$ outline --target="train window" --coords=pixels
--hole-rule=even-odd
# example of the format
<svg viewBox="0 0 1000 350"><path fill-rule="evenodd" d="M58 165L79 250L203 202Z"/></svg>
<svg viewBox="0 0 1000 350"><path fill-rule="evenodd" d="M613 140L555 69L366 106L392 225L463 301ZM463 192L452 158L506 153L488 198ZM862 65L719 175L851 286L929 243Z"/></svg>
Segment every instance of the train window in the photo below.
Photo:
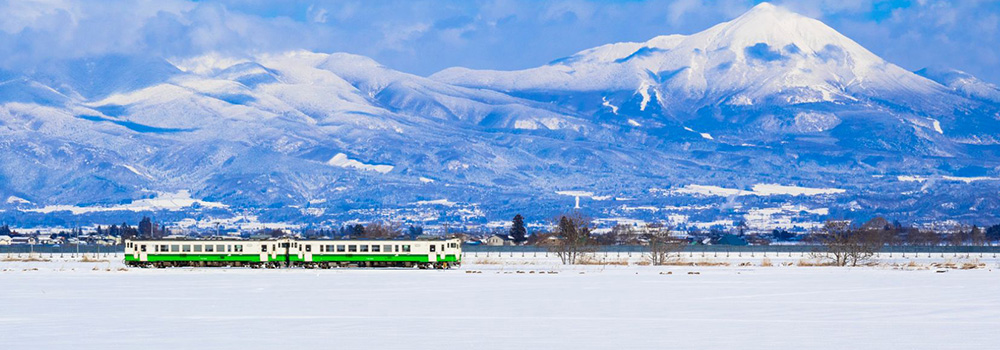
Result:
<svg viewBox="0 0 1000 350"><path fill-rule="evenodd" d="M307 245L309 244L303 246L305 246L305 251L307 252L311 252L311 245Z"/></svg>
<svg viewBox="0 0 1000 350"><path fill-rule="evenodd" d="M261 252L267 252L267 246L268 245L265 244L261 245Z"/></svg>
<svg viewBox="0 0 1000 350"><path fill-rule="evenodd" d="M176 245L170 245L170 251L173 252L178 252L180 250L180 246L175 244Z"/></svg>
<svg viewBox="0 0 1000 350"><path fill-rule="evenodd" d="M345 252L345 245L337 245L337 252Z"/></svg>
<svg viewBox="0 0 1000 350"><path fill-rule="evenodd" d="M327 245L326 248L326 252L334 252L335 250L334 245Z"/></svg>
<svg viewBox="0 0 1000 350"><path fill-rule="evenodd" d="M209 245L205 245L205 252L213 252L214 250L214 246L210 244Z"/></svg>
<svg viewBox="0 0 1000 350"><path fill-rule="evenodd" d="M411 251L410 246L411 245L402 245L402 251L405 252L409 252Z"/></svg>
<svg viewBox="0 0 1000 350"><path fill-rule="evenodd" d="M226 250L225 245L216 245L216 251L219 252L225 252Z"/></svg>
<svg viewBox="0 0 1000 350"><path fill-rule="evenodd" d="M196 252L202 252L202 245L194 245L193 247L193 251Z"/></svg>
<svg viewBox="0 0 1000 350"><path fill-rule="evenodd" d="M142 252L146 252L146 245L140 245L140 251Z"/></svg>
<svg viewBox="0 0 1000 350"><path fill-rule="evenodd" d="M386 252L392 252L392 245L384 245L383 247L383 251Z"/></svg>
<svg viewBox="0 0 1000 350"><path fill-rule="evenodd" d="M433 245L433 244L429 246L429 251L431 252L435 252L436 250L436 245Z"/></svg>
<svg viewBox="0 0 1000 350"><path fill-rule="evenodd" d="M182 245L182 252L191 252L191 245Z"/></svg>
<svg viewBox="0 0 1000 350"><path fill-rule="evenodd" d="M380 252L380 248L382 248L378 245L372 245L371 247L371 251L374 252Z"/></svg>
<svg viewBox="0 0 1000 350"><path fill-rule="evenodd" d="M348 252L357 252L357 246L355 245L348 245Z"/></svg>
<svg viewBox="0 0 1000 350"><path fill-rule="evenodd" d="M159 245L154 245L154 252L159 252Z"/></svg>
<svg viewBox="0 0 1000 350"><path fill-rule="evenodd" d="M243 246L241 245L235 245L234 250L236 252L243 252Z"/></svg>
<svg viewBox="0 0 1000 350"><path fill-rule="evenodd" d="M369 248L368 250L369 246L367 245L360 245L360 251L363 252L368 252Z"/></svg>
<svg viewBox="0 0 1000 350"><path fill-rule="evenodd" d="M398 244L397 246L396 244L395 249L394 251L396 252L400 252L400 248Z"/></svg>
<svg viewBox="0 0 1000 350"><path fill-rule="evenodd" d="M168 246L166 245L160 245L159 252L168 252Z"/></svg>
<svg viewBox="0 0 1000 350"><path fill-rule="evenodd" d="M323 245L319 245L320 252L324 252L325 250L325 246Z"/></svg>

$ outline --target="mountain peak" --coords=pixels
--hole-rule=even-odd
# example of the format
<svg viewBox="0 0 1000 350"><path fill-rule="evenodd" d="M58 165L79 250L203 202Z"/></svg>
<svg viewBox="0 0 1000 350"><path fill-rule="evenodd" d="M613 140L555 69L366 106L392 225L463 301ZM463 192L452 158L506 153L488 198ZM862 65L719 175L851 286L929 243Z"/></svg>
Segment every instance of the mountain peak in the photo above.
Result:
<svg viewBox="0 0 1000 350"><path fill-rule="evenodd" d="M744 48L763 43L777 49L792 45L806 54L813 54L828 49L830 45L868 56L875 56L856 43L820 21L768 3L761 3L742 15L728 22L724 22L693 36L700 36L707 40L711 49L726 48Z"/></svg>
<svg viewBox="0 0 1000 350"><path fill-rule="evenodd" d="M763 2L757 5L756 5L749 11L746 13L758 13L775 12L779 12L783 11L788 12L788 11L781 8L768 2Z"/></svg>

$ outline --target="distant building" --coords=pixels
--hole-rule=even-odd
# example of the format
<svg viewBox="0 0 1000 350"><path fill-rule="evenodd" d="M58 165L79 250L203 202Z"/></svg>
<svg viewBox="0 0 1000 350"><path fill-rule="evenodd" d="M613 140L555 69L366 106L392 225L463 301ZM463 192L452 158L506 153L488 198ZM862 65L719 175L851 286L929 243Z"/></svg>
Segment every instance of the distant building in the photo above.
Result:
<svg viewBox="0 0 1000 350"><path fill-rule="evenodd" d="M513 245L513 240L508 236L495 234L483 240L484 244L490 246L504 246Z"/></svg>
<svg viewBox="0 0 1000 350"><path fill-rule="evenodd" d="M34 237L26 236L15 236L17 237L12 237L11 242L11 244L17 245L22 244L20 245L25 245L38 244L36 239Z"/></svg>

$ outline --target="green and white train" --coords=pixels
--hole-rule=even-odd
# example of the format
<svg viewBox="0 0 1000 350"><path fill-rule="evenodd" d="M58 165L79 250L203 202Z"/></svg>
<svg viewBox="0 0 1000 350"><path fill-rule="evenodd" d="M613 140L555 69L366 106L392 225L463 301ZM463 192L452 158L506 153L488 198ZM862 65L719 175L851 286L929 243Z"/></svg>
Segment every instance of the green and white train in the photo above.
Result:
<svg viewBox="0 0 1000 350"><path fill-rule="evenodd" d="M125 265L136 267L244 267L267 268L292 267L328 268L337 267L393 267L448 268L460 265L462 252L460 239L434 240L308 240L289 238L280 238L269 240L210 239L206 240L180 239L142 240L125 240Z"/></svg>

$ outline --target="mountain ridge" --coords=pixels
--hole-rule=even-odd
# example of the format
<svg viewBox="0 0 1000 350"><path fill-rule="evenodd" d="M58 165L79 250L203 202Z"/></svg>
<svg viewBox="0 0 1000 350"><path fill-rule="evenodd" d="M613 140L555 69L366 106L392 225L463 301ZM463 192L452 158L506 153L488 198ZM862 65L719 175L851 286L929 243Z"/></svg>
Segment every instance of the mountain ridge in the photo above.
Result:
<svg viewBox="0 0 1000 350"><path fill-rule="evenodd" d="M762 208L806 207L788 214L803 225L830 216L894 215L905 220L997 219L1000 203L979 193L994 193L1000 181L1000 105L993 98L996 87L959 73L940 70L907 71L884 60L820 22L765 3L738 17L695 34L658 36L641 43L613 43L586 50L541 67L509 72L453 68L424 77L390 69L367 57L343 53L326 54L303 51L259 54L240 59L210 55L172 62L158 58L113 56L63 62L34 73L6 72L0 75L0 146L0 198L19 198L0 205L6 221L36 222L50 220L34 212L48 205L120 205L161 193L182 193L227 207L191 208L184 215L207 216L250 211L268 220L316 223L391 217L420 222L491 221L524 210L544 218L566 209L567 193L589 193L588 209L594 217L687 218L675 224L756 218ZM761 195L749 189L762 184L818 188L813 195Z"/></svg>

